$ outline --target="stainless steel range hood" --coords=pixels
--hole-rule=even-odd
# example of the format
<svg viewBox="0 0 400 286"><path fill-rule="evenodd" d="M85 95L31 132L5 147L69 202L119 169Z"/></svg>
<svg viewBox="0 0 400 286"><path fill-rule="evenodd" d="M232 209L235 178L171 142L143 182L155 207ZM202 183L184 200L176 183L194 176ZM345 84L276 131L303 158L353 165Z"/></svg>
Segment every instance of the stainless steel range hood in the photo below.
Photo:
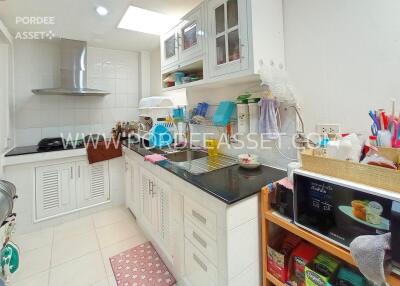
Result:
<svg viewBox="0 0 400 286"><path fill-rule="evenodd" d="M87 43L83 41L65 39L61 39L60 47L61 57L61 86L57 88L53 88L33 89L32 92L38 95L78 95L76 96L94 95L101 96L109 94L109 92L100 90L87 88Z"/></svg>

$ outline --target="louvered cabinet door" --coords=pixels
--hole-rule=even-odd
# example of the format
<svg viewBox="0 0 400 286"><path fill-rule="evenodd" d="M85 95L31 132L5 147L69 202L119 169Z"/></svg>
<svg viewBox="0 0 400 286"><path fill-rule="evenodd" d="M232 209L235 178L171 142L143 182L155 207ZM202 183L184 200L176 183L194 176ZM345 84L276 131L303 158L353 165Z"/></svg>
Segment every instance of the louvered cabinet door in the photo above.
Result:
<svg viewBox="0 0 400 286"><path fill-rule="evenodd" d="M158 232L160 237L163 242L164 246L170 252L170 243L171 239L170 235L171 217L170 213L171 191L169 186L162 181L158 180L156 183L155 192L154 192L157 198L153 198L156 200L158 216Z"/></svg>
<svg viewBox="0 0 400 286"><path fill-rule="evenodd" d="M78 208L86 207L102 203L110 200L109 172L108 161L98 162L99 163L90 164L86 161L80 161L76 163L76 167L77 179L76 183L77 187L76 189L78 200Z"/></svg>
<svg viewBox="0 0 400 286"><path fill-rule="evenodd" d="M47 218L71 211L76 208L75 177L75 166L74 162L69 164L61 164L35 168L36 183L35 190L36 219L39 220Z"/></svg>
<svg viewBox="0 0 400 286"><path fill-rule="evenodd" d="M152 175L146 170L142 168L140 170L140 199L141 211L142 215L148 226L151 226L153 229L153 222L152 224L153 218L153 198L151 193L152 187Z"/></svg>
<svg viewBox="0 0 400 286"><path fill-rule="evenodd" d="M133 214L137 217L140 215L140 205L139 200L140 195L138 183L139 178L138 173L139 168L135 162L129 158L125 157L125 181L126 199L126 203L127 207L131 210Z"/></svg>

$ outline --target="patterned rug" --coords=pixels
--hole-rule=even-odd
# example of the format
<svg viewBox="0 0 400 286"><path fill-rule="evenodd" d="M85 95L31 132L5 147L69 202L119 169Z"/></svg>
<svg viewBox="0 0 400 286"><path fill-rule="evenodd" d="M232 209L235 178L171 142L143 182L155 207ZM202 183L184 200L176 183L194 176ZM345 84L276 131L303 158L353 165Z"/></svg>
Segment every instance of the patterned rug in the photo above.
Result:
<svg viewBox="0 0 400 286"><path fill-rule="evenodd" d="M150 242L147 242L110 258L111 265L113 270L116 281L118 286L170 286L176 283L174 276L170 272Z"/></svg>

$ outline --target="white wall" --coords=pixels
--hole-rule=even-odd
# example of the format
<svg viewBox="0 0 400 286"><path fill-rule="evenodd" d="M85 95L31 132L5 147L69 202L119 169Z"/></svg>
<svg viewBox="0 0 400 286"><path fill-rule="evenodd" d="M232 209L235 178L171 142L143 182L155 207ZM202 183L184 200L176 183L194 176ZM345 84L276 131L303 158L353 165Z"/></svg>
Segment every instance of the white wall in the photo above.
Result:
<svg viewBox="0 0 400 286"><path fill-rule="evenodd" d="M143 98L151 96L151 82L150 84L151 79L150 75L151 75L150 55L150 51L141 51L140 54L140 77L139 75L140 81L140 88L141 98Z"/></svg>
<svg viewBox="0 0 400 286"><path fill-rule="evenodd" d="M119 120L124 121L136 119L137 113L137 107L139 95L138 82L138 53L88 47L88 87L106 90L112 93L103 97L93 96L84 97L43 95L33 95L31 90L35 88L58 87L60 74L59 70L60 60L58 47L54 43L38 41L16 41L15 46L15 58L16 114L16 146L35 145L41 138L46 137L59 136L60 132L66 133L70 132L75 133L102 132L110 133L112 126Z"/></svg>
<svg viewBox="0 0 400 286"><path fill-rule="evenodd" d="M4 44L0 44L0 109L1 107L0 114L0 154L5 151L5 144L7 139L8 119L7 120L8 114L8 100L7 102L8 93L8 45Z"/></svg>
<svg viewBox="0 0 400 286"><path fill-rule="evenodd" d="M389 108L389 98L396 98L400 103L400 0L322 0L284 0L284 17L286 60L286 64L298 94L301 98L305 122L307 131L314 131L316 123L339 123L342 127L342 131L347 132L352 131L368 133L371 122L368 116L369 109Z"/></svg>
<svg viewBox="0 0 400 286"><path fill-rule="evenodd" d="M161 95L161 59L160 48L159 48L152 51L151 50L150 59L150 91L152 96L157 96Z"/></svg>

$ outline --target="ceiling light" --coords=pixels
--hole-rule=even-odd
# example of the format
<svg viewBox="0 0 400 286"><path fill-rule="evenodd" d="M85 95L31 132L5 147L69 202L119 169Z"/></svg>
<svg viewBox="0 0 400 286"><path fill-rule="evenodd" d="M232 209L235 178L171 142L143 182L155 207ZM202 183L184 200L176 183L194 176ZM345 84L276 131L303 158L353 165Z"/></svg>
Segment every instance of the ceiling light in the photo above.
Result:
<svg viewBox="0 0 400 286"><path fill-rule="evenodd" d="M108 14L108 10L104 7L103 6L99 6L96 8L96 12L101 16L104 16Z"/></svg>
<svg viewBox="0 0 400 286"><path fill-rule="evenodd" d="M174 17L140 8L134 6L130 6L119 23L118 28L131 30L146 33L160 35L165 33L171 29L179 23L180 19Z"/></svg>

